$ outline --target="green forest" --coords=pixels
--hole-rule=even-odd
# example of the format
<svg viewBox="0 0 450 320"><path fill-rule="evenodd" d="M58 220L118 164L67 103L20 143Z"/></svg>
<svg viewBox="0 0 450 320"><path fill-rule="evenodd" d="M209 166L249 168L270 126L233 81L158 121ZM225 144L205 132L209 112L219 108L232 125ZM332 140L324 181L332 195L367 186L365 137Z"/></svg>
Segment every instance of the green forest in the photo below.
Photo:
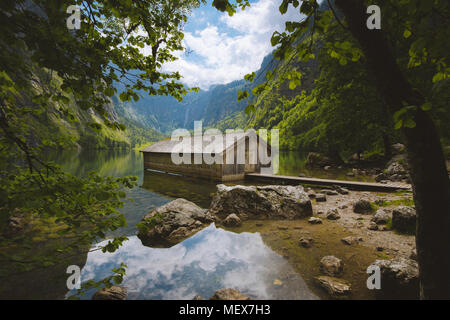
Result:
<svg viewBox="0 0 450 320"><path fill-rule="evenodd" d="M310 154L303 162L322 171L337 169L351 172L346 179L363 169L372 183L404 183L411 187L410 198L373 201L369 211L396 203L414 207L417 214L414 230L408 230L417 252L419 288L414 296L423 299L450 299L450 278L443 277L450 268L450 185L449 178L450 144L450 3L446 0L322 0L275 0L277 9L273 16L282 17L296 11L298 20L283 22L283 30L271 30L271 52L264 57L259 68L234 81L211 85L208 89L186 85L183 73L164 67L180 59L178 52L185 52L186 25L197 18L196 9L209 7L224 20L259 5L258 1L240 0L70 0L56 1L34 0L2 0L0 7L0 205L0 279L7 279L13 269L25 272L72 261L74 255L87 254L92 244L102 244L95 250L114 253L133 236L118 232L130 224L124 213L142 178L131 165L142 166L134 154L122 157L116 162L133 174L107 174L98 170L77 174L57 164L51 155L69 152L131 152L168 138L176 128L193 129L194 121L202 120L204 129L279 129L280 150L297 154ZM88 290L110 288L123 282L129 266L122 263L113 267L109 276L84 282L77 292L81 298ZM158 189L144 173L143 189L172 198L192 188L189 183L158 181ZM381 28L368 28L371 15L367 10L371 4L381 8ZM70 29L68 16L74 12L80 13L81 25ZM157 225L163 217L156 216L149 222L136 225L139 230ZM201 194L213 194L215 186L196 186ZM114 168L105 155L104 163ZM76 161L64 159L82 165L81 157ZM297 160L287 158L290 165ZM79 11L69 11L75 5ZM0 298L6 290L0 288Z"/></svg>

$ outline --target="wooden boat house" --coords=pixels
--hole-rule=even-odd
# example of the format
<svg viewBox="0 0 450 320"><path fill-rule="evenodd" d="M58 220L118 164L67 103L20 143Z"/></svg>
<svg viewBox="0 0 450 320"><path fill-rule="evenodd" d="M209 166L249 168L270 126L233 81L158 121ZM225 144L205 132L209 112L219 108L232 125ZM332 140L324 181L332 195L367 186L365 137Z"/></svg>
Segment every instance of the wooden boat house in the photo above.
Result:
<svg viewBox="0 0 450 320"><path fill-rule="evenodd" d="M179 140L166 139L158 142L142 150L144 161L144 169L154 170L169 173L173 173L193 177L204 178L217 181L234 181L244 179L245 173L259 173L261 167L270 167L270 162L271 150L269 145L252 130L244 132L236 132L227 135L225 134L190 136L186 136ZM177 159L174 163L174 158Z"/></svg>

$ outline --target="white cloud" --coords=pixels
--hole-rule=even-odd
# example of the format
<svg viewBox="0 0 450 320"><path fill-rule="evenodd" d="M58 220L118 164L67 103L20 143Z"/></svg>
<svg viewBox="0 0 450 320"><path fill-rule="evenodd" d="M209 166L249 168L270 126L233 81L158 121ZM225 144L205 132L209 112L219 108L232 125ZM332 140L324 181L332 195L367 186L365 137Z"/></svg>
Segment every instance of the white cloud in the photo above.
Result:
<svg viewBox="0 0 450 320"><path fill-rule="evenodd" d="M211 84L224 84L235 80L242 79L245 74L258 70L264 57L274 49L270 43L271 34L276 30L283 31L285 21L298 20L300 16L298 10L291 7L285 15L281 15L278 10L280 2L276 0L261 0L254 3L244 11L239 11L231 17L224 13L216 24L208 24L204 29L185 33L184 45L195 53L196 59L178 53L180 59L164 66L166 71L179 71L183 77L183 82L190 86L198 86L206 90ZM221 31L220 24L228 28L221 28L232 32Z"/></svg>

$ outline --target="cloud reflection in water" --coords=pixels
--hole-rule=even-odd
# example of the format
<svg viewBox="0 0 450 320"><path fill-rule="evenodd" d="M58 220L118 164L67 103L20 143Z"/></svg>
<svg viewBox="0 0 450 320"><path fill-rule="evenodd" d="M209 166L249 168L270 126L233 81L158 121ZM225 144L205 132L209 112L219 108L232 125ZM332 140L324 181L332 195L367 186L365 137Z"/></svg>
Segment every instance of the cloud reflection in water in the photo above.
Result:
<svg viewBox="0 0 450 320"><path fill-rule="evenodd" d="M284 259L264 244L259 233L234 233L216 227L212 224L188 239L170 248L151 248L143 246L140 240L135 236L130 237L119 250L113 253L104 253L97 251L89 253L86 264L82 271L82 282L91 279L99 280L109 275L111 269L118 266L122 261L128 265L127 275L122 284L129 289L128 299L192 299L197 293L208 299L216 290L223 288L237 288L244 294L257 299L316 299L301 278ZM275 279L281 280L282 285L273 284Z"/></svg>

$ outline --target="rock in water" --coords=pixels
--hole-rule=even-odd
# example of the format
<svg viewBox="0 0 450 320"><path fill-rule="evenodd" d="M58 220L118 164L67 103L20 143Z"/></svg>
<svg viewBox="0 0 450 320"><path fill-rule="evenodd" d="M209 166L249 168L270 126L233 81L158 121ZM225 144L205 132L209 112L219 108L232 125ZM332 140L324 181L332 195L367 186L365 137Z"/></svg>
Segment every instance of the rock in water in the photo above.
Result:
<svg viewBox="0 0 450 320"><path fill-rule="evenodd" d="M320 271L325 274L333 277L341 275L343 271L343 264L342 260L334 256L326 256L321 259L320 264Z"/></svg>
<svg viewBox="0 0 450 320"><path fill-rule="evenodd" d="M213 296L211 296L210 300L251 300L250 298L242 294L239 290L229 288L225 288L219 290L215 292Z"/></svg>
<svg viewBox="0 0 450 320"><path fill-rule="evenodd" d="M127 294L127 290L125 287L117 286L113 286L109 288L100 289L93 295L92 300L123 300L126 298Z"/></svg>
<svg viewBox="0 0 450 320"><path fill-rule="evenodd" d="M369 201L364 199L361 199L359 200L353 204L353 210L355 213L366 214L371 213L373 209Z"/></svg>
<svg viewBox="0 0 450 320"><path fill-rule="evenodd" d="M419 274L418 263L412 259L400 258L385 260L376 260L374 264L380 268L381 276L381 292L386 298L405 299L417 299L419 296Z"/></svg>
<svg viewBox="0 0 450 320"><path fill-rule="evenodd" d="M316 283L321 287L326 290L333 299L347 299L351 292L351 288L350 284L345 281L341 279L336 278L327 276L320 276L315 278Z"/></svg>
<svg viewBox="0 0 450 320"><path fill-rule="evenodd" d="M240 218L235 214L230 214L224 219L223 224L224 226L231 227L236 227L241 225L242 223Z"/></svg>
<svg viewBox="0 0 450 320"><path fill-rule="evenodd" d="M304 235L299 239L299 243L302 247L306 248L310 248L312 246L313 242L313 241L312 237L308 236L309 235Z"/></svg>
<svg viewBox="0 0 450 320"><path fill-rule="evenodd" d="M222 219L234 212L241 220L252 219L293 219L306 217L312 215L312 206L309 198L302 186L280 186L276 185L262 186L244 186L240 185L232 186L226 186L220 183L217 187L217 192L213 198L209 211L210 215L215 215Z"/></svg>
<svg viewBox="0 0 450 320"><path fill-rule="evenodd" d="M215 221L214 217L208 214L206 209L202 209L193 203L185 199L179 198L159 207L153 209L147 214L143 218L141 222L138 226L139 230L138 235L144 245L155 247L170 247L184 240L200 230L204 227Z"/></svg>
<svg viewBox="0 0 450 320"><path fill-rule="evenodd" d="M393 210L392 217L392 227L397 230L401 232L414 233L416 226L416 212L414 208L405 206L399 206Z"/></svg>

